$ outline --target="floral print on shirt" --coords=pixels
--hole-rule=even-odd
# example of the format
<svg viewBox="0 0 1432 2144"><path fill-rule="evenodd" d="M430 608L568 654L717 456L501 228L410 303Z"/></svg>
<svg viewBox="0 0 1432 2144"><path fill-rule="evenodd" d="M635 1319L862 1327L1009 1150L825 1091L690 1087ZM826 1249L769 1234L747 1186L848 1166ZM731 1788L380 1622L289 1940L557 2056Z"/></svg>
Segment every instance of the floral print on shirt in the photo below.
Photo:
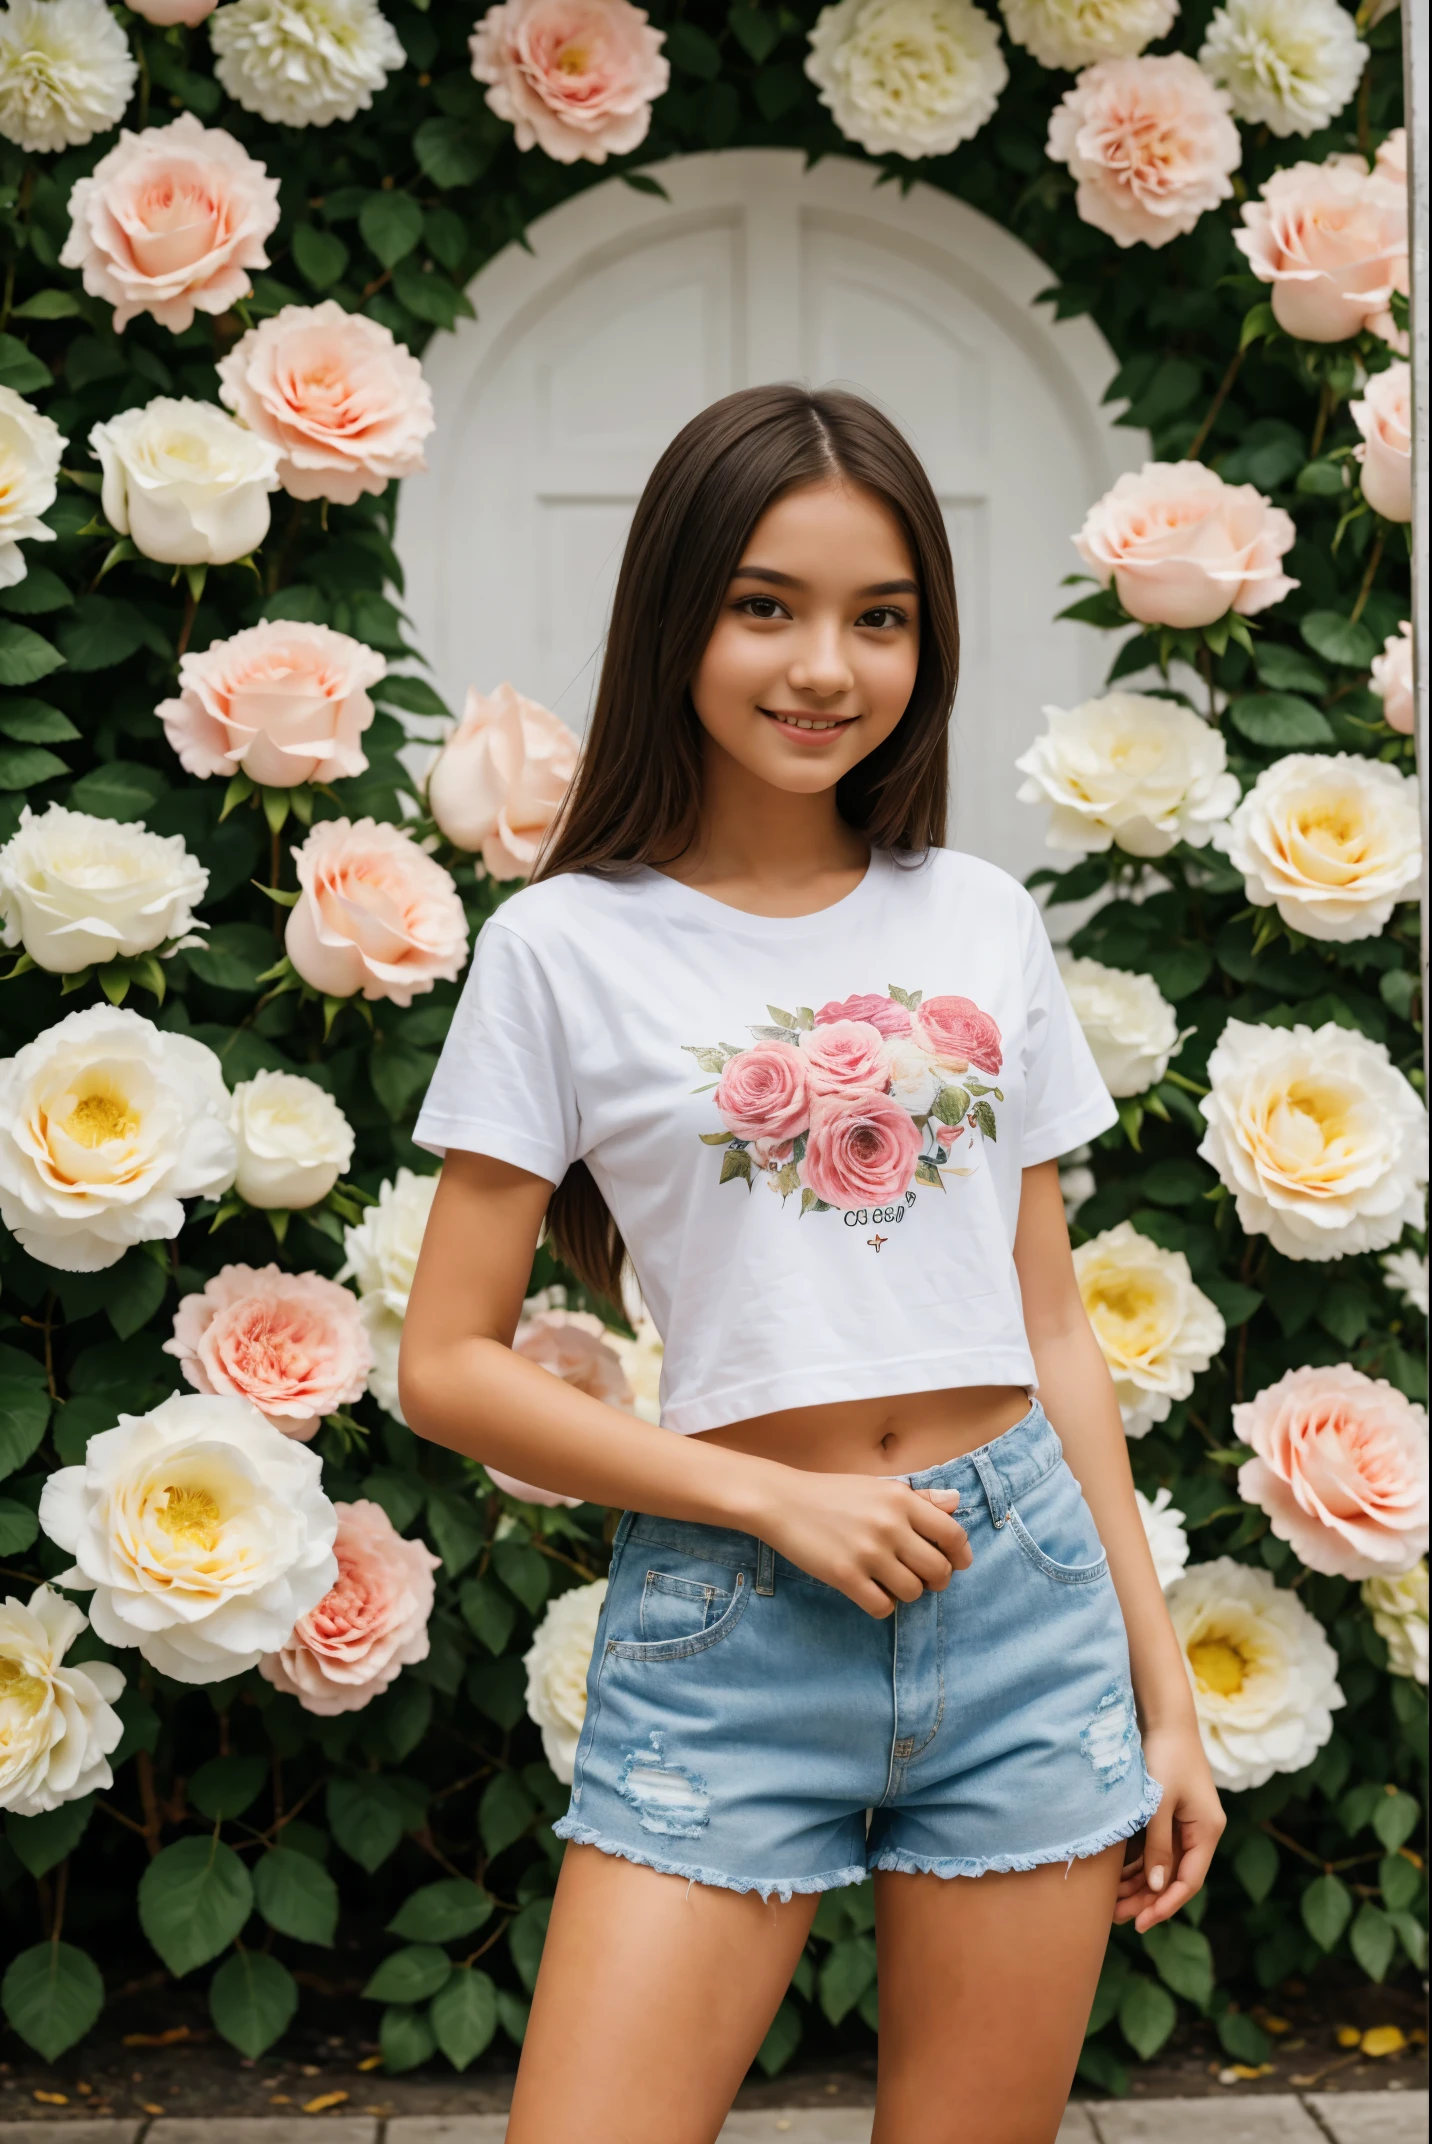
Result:
<svg viewBox="0 0 1432 2144"><path fill-rule="evenodd" d="M965 996L932 996L891 986L885 994L865 993L792 1013L768 1005L771 1024L750 1026L751 1045L684 1045L704 1071L715 1076L714 1103L724 1129L700 1134L702 1143L722 1150L719 1181L754 1184L758 1171L784 1199L799 1189L801 1214L881 1208L913 1200L915 1185L944 1189L946 1176L971 1173L959 1164L974 1142L998 1137L994 1105L1005 1098L994 1081L1003 1063L1000 1030L994 1019Z"/></svg>

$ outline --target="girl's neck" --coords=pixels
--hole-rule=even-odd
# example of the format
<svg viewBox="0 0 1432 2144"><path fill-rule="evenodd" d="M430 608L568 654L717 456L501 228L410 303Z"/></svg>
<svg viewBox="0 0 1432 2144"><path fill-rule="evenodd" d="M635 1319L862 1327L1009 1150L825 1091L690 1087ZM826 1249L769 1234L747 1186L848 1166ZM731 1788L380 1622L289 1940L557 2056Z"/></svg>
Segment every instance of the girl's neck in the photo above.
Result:
<svg viewBox="0 0 1432 2144"><path fill-rule="evenodd" d="M833 787L808 793L790 792L759 780L707 738L704 759L702 804L697 830L685 852L664 870L672 878L750 912L794 916L831 905L858 885L869 863L870 844L840 817Z"/></svg>

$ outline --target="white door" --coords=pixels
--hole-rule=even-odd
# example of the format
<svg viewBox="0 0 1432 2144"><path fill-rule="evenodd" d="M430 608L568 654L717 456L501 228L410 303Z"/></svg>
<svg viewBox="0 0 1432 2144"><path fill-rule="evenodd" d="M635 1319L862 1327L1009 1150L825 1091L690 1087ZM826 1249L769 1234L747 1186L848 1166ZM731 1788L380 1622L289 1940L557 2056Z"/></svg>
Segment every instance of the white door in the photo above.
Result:
<svg viewBox="0 0 1432 2144"><path fill-rule="evenodd" d="M547 215L469 287L478 318L435 340L424 359L438 410L429 472L403 484L397 534L417 638L454 710L470 682L488 690L505 678L581 730L591 703L610 594L632 508L653 461L679 427L702 406L741 385L792 378L862 390L895 416L925 459L946 513L957 577L964 650L953 749L954 841L1022 874L1043 859L1042 814L1016 803L1014 761L1038 728L1045 703L1069 704L1095 690L1108 656L1095 633L1051 620L1067 597L1060 579L1079 564L1070 542L1090 502L1141 455L1135 434L1113 430L1100 400L1116 361L1087 320L1056 324L1030 301L1050 280L1048 268L995 223L934 189L878 186L871 166L833 158L807 172L797 152L733 150L653 167L667 201L609 180Z"/></svg>

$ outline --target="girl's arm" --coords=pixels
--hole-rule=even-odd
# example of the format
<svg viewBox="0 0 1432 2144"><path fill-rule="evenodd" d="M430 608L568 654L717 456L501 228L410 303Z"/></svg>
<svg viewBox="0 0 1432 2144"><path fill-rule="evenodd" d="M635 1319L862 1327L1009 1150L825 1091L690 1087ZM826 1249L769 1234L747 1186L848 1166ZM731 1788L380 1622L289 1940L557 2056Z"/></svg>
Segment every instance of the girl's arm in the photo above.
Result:
<svg viewBox="0 0 1432 2144"><path fill-rule="evenodd" d="M930 1587L941 1590L970 1559L963 1530L950 1514L955 1495L917 1492L889 1477L805 1472L660 1429L578 1391L511 1350L551 1185L544 1178L488 1157L452 1149L444 1162L404 1321L399 1367L400 1399L406 1419L419 1435L534 1484L597 1503L748 1530L879 1617Z"/></svg>
<svg viewBox="0 0 1432 2144"><path fill-rule="evenodd" d="M1096 1522L1125 1620L1148 1770L1166 1792L1148 1827L1141 1861L1127 1866L1116 1919L1135 1919L1140 1932L1169 1917L1201 1888L1225 1820L1200 1739L1184 1660L1169 1617L1135 1498L1125 1436L1110 1376L1083 1307L1072 1262L1056 1161L1025 1169L1014 1255L1042 1399Z"/></svg>

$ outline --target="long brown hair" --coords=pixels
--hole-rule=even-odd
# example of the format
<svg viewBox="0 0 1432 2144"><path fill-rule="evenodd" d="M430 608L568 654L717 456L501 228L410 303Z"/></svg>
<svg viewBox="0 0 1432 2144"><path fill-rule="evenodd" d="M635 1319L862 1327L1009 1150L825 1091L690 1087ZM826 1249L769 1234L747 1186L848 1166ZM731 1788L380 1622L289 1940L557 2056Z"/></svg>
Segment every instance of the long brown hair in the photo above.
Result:
<svg viewBox="0 0 1432 2144"><path fill-rule="evenodd" d="M917 455L893 423L871 403L849 393L783 384L748 388L717 401L686 425L658 460L637 504L618 577L595 706L575 779L535 876L671 863L687 849L697 832L702 784L702 733L689 690L751 531L770 505L794 490L840 477L876 496L894 516L908 543L921 593L919 660L911 696L895 731L836 785L838 811L876 847L919 854L945 840L948 795L947 730L958 678L959 632L951 559L940 507ZM626 1248L584 1162L571 1166L549 1202L546 1233L553 1249L592 1292L619 1307Z"/></svg>

